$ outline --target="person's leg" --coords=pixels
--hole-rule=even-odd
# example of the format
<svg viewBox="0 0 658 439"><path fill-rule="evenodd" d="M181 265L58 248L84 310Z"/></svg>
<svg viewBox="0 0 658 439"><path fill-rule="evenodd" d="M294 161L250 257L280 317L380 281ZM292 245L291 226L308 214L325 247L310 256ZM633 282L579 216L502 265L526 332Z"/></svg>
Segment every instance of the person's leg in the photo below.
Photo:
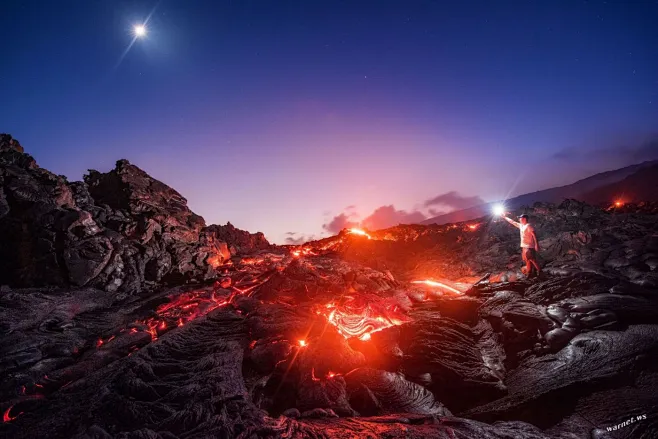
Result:
<svg viewBox="0 0 658 439"><path fill-rule="evenodd" d="M536 251L533 250L531 259L530 257L529 259L533 267L535 268L537 276L539 276L541 272L541 269L538 263Z"/></svg>
<svg viewBox="0 0 658 439"><path fill-rule="evenodd" d="M529 249L525 248L523 248L522 253L523 260L525 263L525 275L529 277L532 275L532 266L529 255Z"/></svg>
<svg viewBox="0 0 658 439"><path fill-rule="evenodd" d="M524 249L525 251L529 276L531 277L535 275L539 276L540 272L540 268L537 259L537 254L535 250L531 248L527 248L529 249Z"/></svg>

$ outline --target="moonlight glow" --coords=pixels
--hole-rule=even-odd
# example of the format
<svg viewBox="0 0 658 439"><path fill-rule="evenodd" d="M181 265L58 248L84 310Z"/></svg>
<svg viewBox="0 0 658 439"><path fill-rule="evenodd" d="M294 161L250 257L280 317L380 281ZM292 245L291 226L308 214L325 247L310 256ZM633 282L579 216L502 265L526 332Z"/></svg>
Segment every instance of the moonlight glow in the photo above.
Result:
<svg viewBox="0 0 658 439"><path fill-rule="evenodd" d="M146 34L146 30L145 26L140 24L141 25L135 25L133 31L134 31L134 35L139 38L144 37Z"/></svg>

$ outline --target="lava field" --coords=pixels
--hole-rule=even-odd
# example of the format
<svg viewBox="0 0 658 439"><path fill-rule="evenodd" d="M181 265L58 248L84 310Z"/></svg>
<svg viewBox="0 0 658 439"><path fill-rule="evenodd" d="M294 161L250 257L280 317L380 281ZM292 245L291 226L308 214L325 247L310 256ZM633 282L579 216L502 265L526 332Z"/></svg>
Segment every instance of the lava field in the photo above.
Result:
<svg viewBox="0 0 658 439"><path fill-rule="evenodd" d="M582 438L658 438L658 205L647 203L607 207L587 205L574 200L528 207L540 240L543 274L536 280L522 276L517 230L494 218L437 226L403 225L380 231L344 230L339 235L298 246L271 246L262 235L240 231L231 225L206 227L204 220L190 211L183 196L124 160L108 173L90 172L83 182L70 182L39 167L15 140L6 135L0 136L0 359L1 436L9 438L179 439L204 438L495 438L499 439Z"/></svg>

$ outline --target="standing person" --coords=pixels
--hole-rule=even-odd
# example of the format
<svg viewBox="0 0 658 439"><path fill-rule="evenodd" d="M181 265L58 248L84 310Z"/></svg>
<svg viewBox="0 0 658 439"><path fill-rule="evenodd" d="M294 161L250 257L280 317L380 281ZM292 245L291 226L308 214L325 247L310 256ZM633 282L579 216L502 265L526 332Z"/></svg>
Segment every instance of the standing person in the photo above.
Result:
<svg viewBox="0 0 658 439"><path fill-rule="evenodd" d="M505 220L520 230L520 246L522 249L522 255L525 265L525 272L528 277L532 277L532 269L535 268L538 277L541 271L537 259L537 252L539 251L539 247L534 228L528 221L528 215L523 214L518 217L520 222L516 222L504 215L502 216Z"/></svg>

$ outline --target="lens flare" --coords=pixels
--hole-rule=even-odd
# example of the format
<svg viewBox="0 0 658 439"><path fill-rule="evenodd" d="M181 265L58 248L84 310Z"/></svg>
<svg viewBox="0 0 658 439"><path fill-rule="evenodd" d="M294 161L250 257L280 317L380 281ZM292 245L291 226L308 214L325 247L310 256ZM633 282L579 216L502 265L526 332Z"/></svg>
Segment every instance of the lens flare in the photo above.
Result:
<svg viewBox="0 0 658 439"><path fill-rule="evenodd" d="M505 207L501 204L497 204L493 206L493 211L494 215L499 216L503 216L505 212Z"/></svg>

